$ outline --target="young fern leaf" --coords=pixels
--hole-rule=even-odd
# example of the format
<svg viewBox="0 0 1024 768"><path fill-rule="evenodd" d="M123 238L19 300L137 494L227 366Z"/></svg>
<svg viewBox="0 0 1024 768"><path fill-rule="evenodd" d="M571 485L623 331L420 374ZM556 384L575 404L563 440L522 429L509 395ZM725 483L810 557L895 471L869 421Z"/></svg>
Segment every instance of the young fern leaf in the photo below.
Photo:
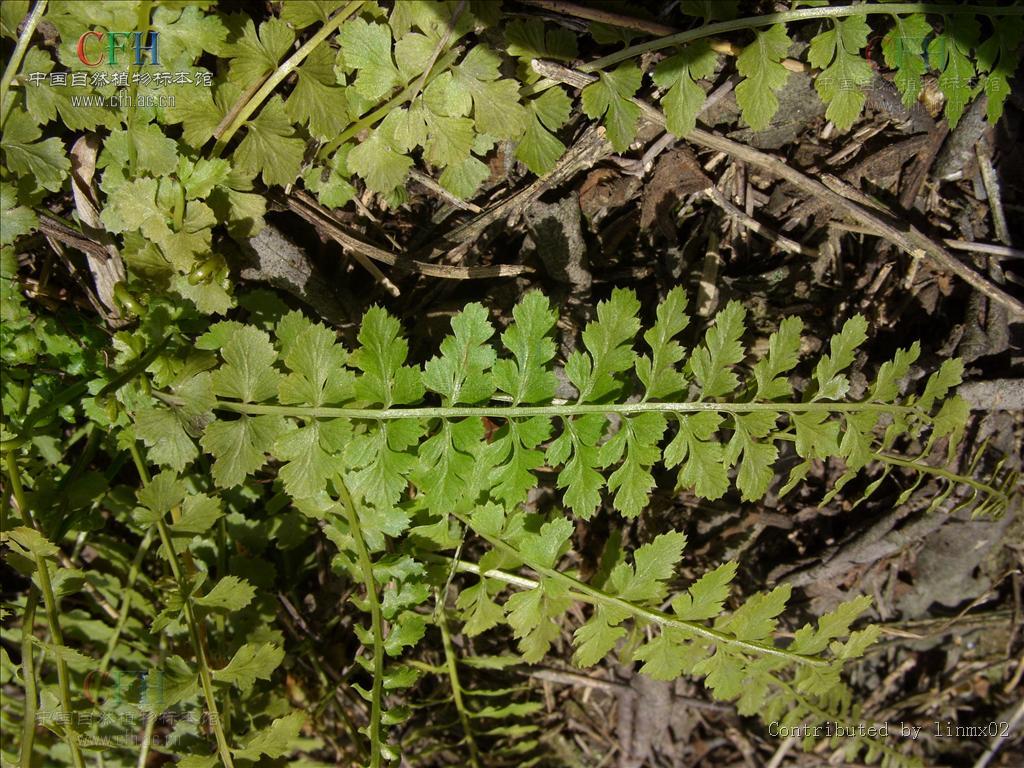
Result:
<svg viewBox="0 0 1024 768"><path fill-rule="evenodd" d="M584 113L592 119L598 119L603 117L609 141L616 152L625 152L635 137L641 109L631 100L641 86L642 74L639 68L630 63L624 63L611 72L600 72L598 80L584 88L581 93L581 102Z"/></svg>
<svg viewBox="0 0 1024 768"><path fill-rule="evenodd" d="M905 17L893 15L894 26L883 36L882 45L883 56L887 65L895 70L894 81L901 94L904 105L910 107L916 101L922 86L922 76L928 69L923 55L925 40L933 31L931 25L923 14L913 14Z"/></svg>
<svg viewBox="0 0 1024 768"><path fill-rule="evenodd" d="M870 29L864 17L854 16L846 19L837 18L832 21L832 28L821 33L812 39L808 55L809 64L822 70L815 80L815 87L822 99L827 105L826 118L833 121L839 130L846 130L854 124L861 113L866 97L862 89L870 83L873 73L870 64L860 57L859 53L866 45Z"/></svg>
<svg viewBox="0 0 1024 768"><path fill-rule="evenodd" d="M784 24L777 24L763 31L756 31L754 42L744 48L737 59L737 69L745 79L735 87L736 98L744 120L753 130L762 130L767 127L778 109L780 103L773 93L784 85L789 73L780 62L787 55L791 42Z"/></svg>
<svg viewBox="0 0 1024 768"><path fill-rule="evenodd" d="M653 74L654 82L667 93L661 98L668 130L681 138L696 127L696 118L706 100L706 94L696 81L714 75L717 57L706 41L699 41L683 48L680 52L658 64Z"/></svg>
<svg viewBox="0 0 1024 768"><path fill-rule="evenodd" d="M969 53L980 36L979 23L974 16L958 14L944 17L944 30L931 41L928 48L928 55L931 65L940 71L938 85L946 100L945 115L951 129L956 127L973 95L972 83L977 71Z"/></svg>
<svg viewBox="0 0 1024 768"><path fill-rule="evenodd" d="M709 499L720 498L734 482L746 499L759 498L770 481L779 441L792 440L804 462L790 476L795 484L813 461L839 457L853 473L870 463L906 467L945 479L961 479L1000 509L1007 500L1001 475L995 486L928 465L925 460L943 437L952 456L967 413L956 397L935 410L959 380L961 365L948 360L916 397L898 398L898 383L916 356L916 347L901 351L883 367L863 400L849 401L846 371L867 334L863 318L849 319L816 364L808 392L795 392L788 375L798 359L800 323L784 320L744 387L736 367L743 359L743 308L734 302L722 310L683 370L678 365L686 355L673 337L685 327L682 294L672 291L658 310L656 324L643 335L650 354L637 355L633 348L639 304L630 292L616 291L583 332L583 346L566 359L566 376L580 393L574 404L547 406L554 393L552 326L555 318L540 294L530 294L514 312L515 322L502 335L503 355L494 348L485 311L474 304L454 320L454 332L425 370L405 364L407 349L396 322L380 309L369 310L359 335L362 346L349 355L321 329L297 332L295 320L282 321L277 342L283 347L301 335L303 342L280 357L265 333L233 324L215 326L224 362L210 377L214 410L233 410L239 417L229 421L215 420L206 427L201 443L213 456L217 483L228 488L263 467L268 456L299 464L283 478L299 496L322 489L324 478L341 468L351 472L352 490L380 511L391 513L411 480L428 509L437 511L455 499L468 506L483 494L511 505L522 501L543 464L556 470L566 506L588 517L601 503L601 489L609 484L615 507L631 517L641 510L653 485L652 466L679 467L679 485ZM908 433L929 435L926 455L910 461L890 453L898 437ZM694 400L664 401L681 393L688 370L700 396ZM482 416L498 420L499 429L490 442L484 439ZM626 402L633 370L641 385L638 402ZM184 417L185 399L170 392L165 397ZM297 436L281 437L295 418L304 423ZM188 453L177 448L165 457L177 467ZM441 404L414 407L428 391ZM301 459L301 446L313 446L313 457ZM889 421L881 438L874 431L882 419ZM671 422L668 444L660 447Z"/></svg>

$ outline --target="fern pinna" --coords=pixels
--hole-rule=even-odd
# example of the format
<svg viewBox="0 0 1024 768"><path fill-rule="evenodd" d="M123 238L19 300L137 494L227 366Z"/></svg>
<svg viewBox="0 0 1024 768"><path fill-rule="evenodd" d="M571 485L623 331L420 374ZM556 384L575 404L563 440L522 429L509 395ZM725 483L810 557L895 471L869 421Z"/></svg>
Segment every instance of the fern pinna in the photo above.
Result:
<svg viewBox="0 0 1024 768"><path fill-rule="evenodd" d="M746 376L741 376L745 310L735 301L724 307L695 349L687 350L675 339L688 325L685 294L678 287L667 294L638 346L640 302L631 291L615 290L582 333L582 343L564 361L564 375L577 394L567 400L556 399L554 311L541 293L526 294L498 342L484 306L471 303L456 315L438 353L422 366L411 365L398 320L376 306L365 313L355 351L344 348L333 331L295 311L283 316L270 333L251 325L223 321L211 327L179 368L163 366L154 376L155 403L135 411L135 432L169 476L182 471L203 452L211 455L214 482L228 490L275 462L281 489L303 513L318 520L339 551L334 563L367 588L355 605L371 614L370 628L360 630L373 687L360 690L373 705L369 734L377 765L395 753L381 729L409 713L385 709L392 695L419 675L400 658L428 629L426 564L478 575L458 596L456 608L468 636L507 624L518 640L523 661L539 662L560 635L560 625L573 601L591 605L589 619L573 635L576 663L591 666L619 647L655 679L700 676L715 697L735 701L740 712L792 724L854 716L855 706L839 675L843 662L861 655L877 636L877 628L849 629L870 601L859 597L798 631L788 644L772 636L790 593L784 585L727 609L737 565L725 562L682 590L674 588L674 574L687 540L681 532L664 533L633 552L610 552L611 566L589 583L564 564L576 518L589 519L607 497L626 518L640 515L653 491L655 465L677 470L676 487L716 500L735 487L742 499L758 500L770 489L782 443L790 443L799 459L781 492L798 484L815 461L839 460L847 469L828 497L870 463L883 466L869 493L894 469L934 476L947 486L936 507L960 484L978 513L1000 512L1016 479L998 470L989 481L959 475L930 461L944 443L951 459L967 420L966 404L950 390L961 381L961 362L946 360L917 394L901 394L901 383L919 354L916 342L881 367L863 395L853 398L847 373L868 329L860 315L846 321L802 381L793 374L801 360L801 320L784 319ZM554 471L565 512L533 513L522 508L541 471ZM854 735L851 748L899 765L904 759L887 745ZM466 534L481 538L490 548L476 564L458 557ZM911 435L926 447L917 457L900 455L897 443Z"/></svg>

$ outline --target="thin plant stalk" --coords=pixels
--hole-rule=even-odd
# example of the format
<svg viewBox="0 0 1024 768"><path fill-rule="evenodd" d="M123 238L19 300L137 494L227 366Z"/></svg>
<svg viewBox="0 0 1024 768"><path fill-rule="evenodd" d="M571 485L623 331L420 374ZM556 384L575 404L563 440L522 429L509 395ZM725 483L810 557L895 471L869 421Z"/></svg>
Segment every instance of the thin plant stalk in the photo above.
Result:
<svg viewBox="0 0 1024 768"><path fill-rule="evenodd" d="M182 566L174 549L170 531L165 520L161 516L155 524L173 576L181 594L186 622L198 666L200 682L217 743L219 755L224 768L234 768L231 752L218 711L212 677L202 639L199 622L188 589ZM133 444L130 450L137 469L143 482L149 484L151 477L137 446Z"/></svg>
<svg viewBox="0 0 1024 768"><path fill-rule="evenodd" d="M361 530L358 514L344 480L338 478L337 489L355 546L358 560L367 593L371 616L371 628L373 639L373 675L371 697L371 711L368 729L371 743L370 758L370 768L382 768L381 729L384 668L383 625L382 612L373 571L373 564Z"/></svg>
<svg viewBox="0 0 1024 768"><path fill-rule="evenodd" d="M0 79L0 128L5 122L10 108L7 99L10 87L28 49L32 37L46 9L47 0L37 0L35 5L25 24L9 61Z"/></svg>
<svg viewBox="0 0 1024 768"><path fill-rule="evenodd" d="M490 418L527 418L535 416L570 417L585 414L610 414L629 415L648 412L681 413L719 412L728 414L757 412L802 413L816 412L841 413L877 412L926 415L919 408L885 403L859 402L765 402L761 403L705 402L647 402L625 403L574 403L534 406L508 406L504 405L403 407L379 408L318 407L244 403L224 400L215 400L214 408L235 413L250 415L276 415L303 418L343 418L380 421L410 419L485 417ZM155 396L172 406L181 406L185 402L178 396L154 391Z"/></svg>
<svg viewBox="0 0 1024 768"><path fill-rule="evenodd" d="M64 734L75 768L86 768L73 721L73 712L70 689L70 676L65 659L60 651L64 648L63 637L59 620L59 609L50 578L48 565L45 558L37 554L34 558L41 592L53 644L57 651L54 655L57 669L61 708L67 720L64 724ZM7 469L12 491L23 521L27 527L34 528L32 518L26 500L15 455L12 450L6 454Z"/></svg>
<svg viewBox="0 0 1024 768"><path fill-rule="evenodd" d="M123 588L123 597L118 609L118 619L110 638L100 663L99 677L102 678L109 666L114 651L127 622L131 606L134 584L141 569L141 565L151 545L153 537L153 531L151 527L146 533L136 552L130 567Z"/></svg>
<svg viewBox="0 0 1024 768"><path fill-rule="evenodd" d="M38 701L34 664L33 629L39 594L38 588L32 583L26 597L26 603L22 623L22 676L24 683L24 701L22 735L20 747L20 768L31 768L31 764L35 733Z"/></svg>
<svg viewBox="0 0 1024 768"><path fill-rule="evenodd" d="M697 28L639 43L580 66L579 71L586 73L594 72L646 53L732 32L784 23L876 14L892 15L922 13L943 14L982 14L992 16L1024 16L1024 6L997 6L906 3L864 3L855 5L813 7L705 24Z"/></svg>
<svg viewBox="0 0 1024 768"><path fill-rule="evenodd" d="M216 142L212 152L213 157L219 157L233 136L269 96L278 85L302 63L328 36L339 28L343 22L363 5L364 0L353 0L328 21L302 46L290 57L265 81L261 87L238 112L228 127Z"/></svg>
<svg viewBox="0 0 1024 768"><path fill-rule="evenodd" d="M468 711L463 698L463 693L457 669L457 656L452 642L445 612L444 599L440 590L435 590L435 598L437 602L436 621L441 633L446 665L446 669L453 695L453 698L469 751L470 765L474 768L481 768L479 750L474 737Z"/></svg>

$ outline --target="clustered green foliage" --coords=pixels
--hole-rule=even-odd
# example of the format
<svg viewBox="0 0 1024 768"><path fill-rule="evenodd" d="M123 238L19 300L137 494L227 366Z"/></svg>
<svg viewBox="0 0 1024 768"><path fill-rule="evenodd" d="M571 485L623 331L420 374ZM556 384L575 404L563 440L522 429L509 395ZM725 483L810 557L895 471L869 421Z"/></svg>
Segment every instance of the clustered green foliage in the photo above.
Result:
<svg viewBox="0 0 1024 768"><path fill-rule="evenodd" d="M221 252L229 239L245 240L263 227L267 188L300 183L329 207L348 205L361 186L398 205L410 170L419 163L456 196L471 197L490 174L485 161L502 141L532 173L547 173L561 157L573 98L529 68L534 57L571 62L578 54L576 35L537 19L503 18L498 3L459 3L285 2L264 22L218 12L205 2L48 3L36 38L18 31L30 5L14 0L0 4L0 33L22 51L1 84L0 271L4 487L2 527L7 561L30 585L5 606L0 684L25 691L3 703L4 763L82 765L101 748L104 766L127 766L160 751L187 768L277 760L327 749L319 724L330 717L368 766L390 764L405 748L461 750L478 766L484 741L490 765L539 761L540 735L528 718L539 707L517 687L469 688L459 675L544 659L559 643L569 607L586 605L571 642L575 663L588 667L613 654L659 680L691 675L742 712L790 723L857 717L857 706L839 673L878 637L872 626L850 631L869 603L854 599L784 640L775 633L790 594L785 586L741 600L731 587L738 564L725 562L684 586L677 577L686 536L670 530L631 550L613 535L596 574L584 579L570 552L574 526L607 504L627 519L641 515L659 483L707 499L760 500L773 484L782 453L799 458L779 492L791 491L821 461L840 461L847 469L824 503L869 466L876 468L865 498L895 471L917 478L897 499L903 503L925 476L944 484L937 508L959 487L978 514L1000 512L1016 479L997 467L990 481L947 470L968 419L963 401L952 394L963 368L949 360L916 393L900 390L919 348L902 349L855 393L848 374L868 330L862 317L849 320L815 361L801 363L801 322L785 319L750 366L743 306L730 303L692 349L677 340L688 326L684 293L672 289L643 329L637 297L614 291L563 365L567 400L557 398L555 312L539 292L526 295L499 334L486 307L471 303L451 320L451 333L423 366L411 361L398 321L378 306L365 313L354 348L268 292L234 293ZM833 122L851 125L863 106L867 28L863 15L793 19L790 26L732 19L731 4L683 2L681 8L708 25L651 71L671 131L681 136L694 127L707 81L724 62L701 36L723 22L745 37L737 95L745 120L757 129L771 120L796 24L817 26L807 55ZM127 265L128 281L115 292L126 325L111 336L78 311L25 300L15 249L68 189L74 133L102 133L96 178L101 222ZM989 118L998 119L1021 33L1019 16L1002 17L983 42L975 12L905 13L894 5L881 47L909 103L927 71L938 71L952 124L979 87L989 95ZM176 105L121 110L80 100L116 87L31 83L31 73L82 69L69 42L90 30L157 30L164 70L211 75L212 87L130 84L132 96L176 95ZM314 630L281 624L277 593L300 588L325 570L346 588L338 613L364 612L343 674L330 666ZM580 96L583 113L603 121L615 149L626 150L635 136L644 72L631 62L605 67ZM506 630L518 642L519 656L460 655L451 635L498 637ZM421 704L455 710L458 741L416 719ZM855 736L849 751L896 766L909 762L886 745ZM445 664L433 666L416 655L428 633L440 633ZM590 32L598 44L630 43L631 33L594 23ZM444 692L425 702L423 675L445 679ZM305 674L320 681L317 702L293 686ZM86 548L99 567L75 566Z"/></svg>
<svg viewBox="0 0 1024 768"><path fill-rule="evenodd" d="M355 350L344 348L333 331L297 312L257 305L251 322L219 321L194 338L178 329L167 306L152 307L138 329L117 333L119 377L82 387L81 410L132 455L144 483L134 494L102 490L111 478L86 479L76 461L52 490L41 467L55 425L78 415L59 402L16 403L17 389L5 390L5 412L28 415L5 425L4 439L15 474L37 478L24 504L40 517L6 532L13 559L29 575L54 566L69 510L82 491L50 512L43 502L61 489L88 487L142 543L124 589L119 578L69 570L53 573L57 597L77 593L87 581L121 611L116 629L83 614L60 619L84 648L42 646L81 676L98 663L77 631L92 627L91 643L106 641L103 670L146 663L131 646L156 632L170 647L159 652L162 686L144 697L143 710L155 716L175 706L217 717L218 752L211 754L199 730L176 727L176 753L190 767L287 754L299 747L304 716L266 684L285 660L283 636L273 621L275 575L258 556L270 546L292 551L319 528L336 549L330 569L361 587L349 600L370 619L357 630L368 683L349 683L368 703L369 765L383 765L399 753L402 739L386 733L412 715L403 692L425 672L413 653L432 625L449 632L443 589L459 571L475 574L458 592L453 614L468 637L509 627L525 663L541 661L560 640L560 625L573 602L590 605L588 619L573 633L574 662L589 667L612 653L643 663L639 671L658 679L700 677L714 697L736 702L739 712L789 723L857 717L857 704L839 676L844 663L863 654L877 636L877 628L849 629L870 603L859 597L798 631L788 644L773 635L790 594L787 585L737 602L730 588L738 563L723 563L683 589L674 586L686 536L669 531L628 553L613 537L597 574L585 581L567 562L575 518L590 518L607 492L615 509L632 518L646 507L658 467L677 468L676 487L715 500L734 485L744 499L762 498L772 481L781 444L790 444L801 459L783 491L799 482L813 462L841 459L852 476L870 463L968 484L979 511L999 511L1015 481L1006 475L987 483L924 462L943 441L952 453L967 421L965 405L949 391L960 381L961 363L948 360L916 394L898 394L919 347L899 350L862 394L852 398L847 372L867 331L862 317L848 320L797 387L792 374L800 362L800 320L785 319L746 377L737 368L747 357L743 308L728 304L693 350L675 340L687 325L685 294L673 288L638 342L640 304L630 291L616 290L582 333L582 345L564 363L575 397L556 402L554 311L539 292L525 295L499 339L484 307L472 303L451 319L451 333L423 366L410 364L398 321L376 306L364 315ZM473 721L524 714L532 705L480 706L459 695L465 743L474 745ZM544 471L556 471L561 511L525 512L522 505ZM891 746L855 736L849 750L899 766L908 763ZM170 570L169 590L138 567L155 539ZM50 725L71 744L97 742L103 733ZM908 460L894 445L910 434L925 443L924 455ZM459 555L473 537L485 544L486 554L474 563ZM74 526L104 538L95 512ZM41 701L59 710L56 685L42 687ZM447 668L454 690L460 692L454 659ZM192 641L192 659L170 649ZM499 426L488 436L484 418ZM230 554L234 540L247 554ZM19 672L6 660L8 680Z"/></svg>
<svg viewBox="0 0 1024 768"><path fill-rule="evenodd" d="M41 21L55 28L61 42L54 48L30 45L5 91L2 112L4 157L0 191L7 243L36 226L34 207L66 185L71 165L64 140L42 131L57 122L72 131L108 132L98 163L103 226L120 237L130 278L189 299L204 313L224 314L235 304L216 242L225 234L242 239L260 230L266 205L259 189L300 183L328 207L345 206L361 184L393 205L402 203L410 170L418 164L456 197L473 197L491 174L484 159L505 141L529 172L550 172L566 149L561 133L572 113L572 98L563 86L538 78L529 65L534 58L570 62L578 56L576 35L537 19L503 18L499 3L406 0L388 11L372 2L320 0L281 3L278 15L261 22L210 10L211 3L131 2L88 4L53 1ZM936 72L950 126L955 126L969 101L984 90L990 121L1001 116L1024 27L1019 7L963 8L864 4L838 16L815 6L777 15L781 23L766 26L765 17L739 18L737 2L682 3L682 12L705 22L650 72L671 132L682 137L693 128L706 96L704 84L728 63L709 46L708 35L737 31L741 37L736 95L745 122L755 129L765 129L778 109L777 91L790 75L782 61L792 51L794 36L811 37L806 61L817 70L815 85L835 126L846 130L859 118L875 74L866 58L870 14L889 25L880 48L907 105L917 99L925 73ZM212 87L131 82L127 90L132 97L174 96L174 105L122 110L81 100L115 95L115 84L76 86L30 81L32 74L59 71L113 74L114 67L86 68L75 55L74 42L87 30L151 30L160 34L161 66L167 71L210 76ZM600 76L580 93L583 113L604 123L615 150L625 152L635 137L640 111L634 100L645 84L635 54L672 45L671 37L611 54L618 67L598 68L602 59L583 68ZM4 2L1 34L15 40L29 6L27 0ZM603 44L630 42L636 33L592 23L593 40Z"/></svg>

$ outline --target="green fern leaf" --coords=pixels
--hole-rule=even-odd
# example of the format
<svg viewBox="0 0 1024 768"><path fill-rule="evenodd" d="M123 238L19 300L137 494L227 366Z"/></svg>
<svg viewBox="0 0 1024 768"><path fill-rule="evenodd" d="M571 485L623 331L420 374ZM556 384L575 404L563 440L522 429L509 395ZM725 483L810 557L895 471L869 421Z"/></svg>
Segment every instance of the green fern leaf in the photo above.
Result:
<svg viewBox="0 0 1024 768"><path fill-rule="evenodd" d="M353 397L354 374L345 368L348 357L346 350L336 342L335 334L320 323L314 324L296 311L286 316L292 320L294 337L283 356L283 363L290 372L279 380L278 391L278 402L289 404L304 404L314 407L345 402Z"/></svg>
<svg viewBox="0 0 1024 768"><path fill-rule="evenodd" d="M644 333L644 338L652 352L651 357L641 356L637 357L635 365L638 377L645 387L644 400L665 398L683 391L686 381L684 373L677 369L677 364L681 362L685 355L683 347L673 339L687 327L689 319L685 312L687 300L684 290L677 287L669 291L664 301L659 304L657 311L657 321L653 327Z"/></svg>
<svg viewBox="0 0 1024 768"><path fill-rule="evenodd" d="M240 647L226 666L213 672L213 679L218 682L236 685L244 693L249 693L257 680L269 680L284 658L284 651L282 647L271 643L247 643Z"/></svg>
<svg viewBox="0 0 1024 768"><path fill-rule="evenodd" d="M690 363L694 376L702 391L702 399L719 397L735 390L739 383L737 375L731 370L731 366L741 361L744 355L743 346L739 341L744 331L745 308L737 301L732 301L716 315L714 326L707 331L704 344L693 352Z"/></svg>
<svg viewBox="0 0 1024 768"><path fill-rule="evenodd" d="M938 82L939 87L946 99L945 115L951 128L955 128L972 96L972 83L976 73L975 67L970 55L970 50L977 42L980 32L978 21L974 16L963 14L955 14L944 18L944 31L932 40L928 48L929 62L940 71Z"/></svg>
<svg viewBox="0 0 1024 768"><path fill-rule="evenodd" d="M344 63L348 69L355 69L357 73L353 85L357 93L370 102L376 102L396 87L402 85L402 78L392 59L392 37L391 30L387 25L372 23L357 17L346 22L341 28L338 36L343 52Z"/></svg>
<svg viewBox="0 0 1024 768"><path fill-rule="evenodd" d="M835 400L843 398L849 389L849 380L840 373L853 363L856 350L867 338L867 320L861 315L856 315L845 322L840 332L832 337L830 344L830 354L821 357L815 369L814 375L818 385L818 391L813 399L816 401L824 399Z"/></svg>
<svg viewBox="0 0 1024 768"><path fill-rule="evenodd" d="M246 18L241 39L236 42L230 52L232 56L229 73L230 81L243 87L260 80L277 68L281 58L287 53L295 39L294 31L283 21L273 17L260 24L258 35L253 21Z"/></svg>
<svg viewBox="0 0 1024 768"><path fill-rule="evenodd" d="M473 637L496 626L504 621L505 615L504 608L496 603L488 593L486 581L482 579L479 583L465 588L460 591L456 603L459 610L463 612L462 616L464 621L463 632L468 636Z"/></svg>
<svg viewBox="0 0 1024 768"><path fill-rule="evenodd" d="M517 82L511 79L499 79L500 56L486 46L477 44L453 70L452 88L456 98L466 99L471 98L473 106L473 116L477 131L496 138L516 140L526 128L527 114L519 99Z"/></svg>
<svg viewBox="0 0 1024 768"><path fill-rule="evenodd" d="M839 424L835 421L829 419L827 412L815 412L794 413L791 417L796 433L795 447L799 456L809 459L824 459L837 453L839 449Z"/></svg>
<svg viewBox="0 0 1024 768"><path fill-rule="evenodd" d="M729 632L738 639L748 642L763 642L776 626L777 618L785 608L791 593L791 584L781 584L768 593L759 593L752 596L738 609L730 615L714 622L716 629Z"/></svg>
<svg viewBox="0 0 1024 768"><path fill-rule="evenodd" d="M778 330L770 335L767 355L756 363L753 369L753 374L757 383L756 400L774 400L790 396L792 392L792 386L786 374L794 368L798 362L803 323L801 319L796 317L788 317L781 322Z"/></svg>
<svg viewBox="0 0 1024 768"><path fill-rule="evenodd" d="M635 353L630 344L639 329L638 311L641 305L632 292L616 289L609 300L599 303L597 309L597 320L589 323L581 335L589 355L575 350L567 359L565 367L566 375L579 392L579 402L598 401L620 388L620 384L614 379L614 374L630 369L635 364Z"/></svg>
<svg viewBox="0 0 1024 768"><path fill-rule="evenodd" d="M649 641L635 651L633 655L635 659L644 662L639 673L656 680L671 681L683 675L692 674L697 664L707 657L708 649L706 645L694 641L678 630L666 626L657 637Z"/></svg>
<svg viewBox="0 0 1024 768"><path fill-rule="evenodd" d="M232 750L234 758L255 761L263 755L273 759L284 757L296 746L300 731L307 717L301 712L295 711L285 716L276 718L268 727L248 734L240 740L242 746Z"/></svg>
<svg viewBox="0 0 1024 768"><path fill-rule="evenodd" d="M812 655L824 651L834 639L849 635L850 624L854 621L870 607L872 600L869 596L861 595L839 605L835 610L820 617L817 622L817 628L809 624L797 631L789 650L806 655Z"/></svg>
<svg viewBox="0 0 1024 768"><path fill-rule="evenodd" d="M612 571L606 584L606 589L624 600L637 604L650 603L658 604L665 598L668 588L667 583L672 577L686 545L686 536L678 531L658 535L653 541L638 548L634 554L634 566L621 562Z"/></svg>
<svg viewBox="0 0 1024 768"><path fill-rule="evenodd" d="M365 313L358 337L361 347L352 353L350 359L353 366L362 372L355 382L355 394L358 399L388 407L398 404L414 403L422 398L424 391L418 367L404 365L408 352L408 344L400 335L400 326L398 321L381 308L374 306Z"/></svg>
<svg viewBox="0 0 1024 768"><path fill-rule="evenodd" d="M764 497L774 476L774 463L778 455L778 450L771 441L762 442L757 439L768 437L773 431L780 414L769 412L753 412L744 414L737 413L733 417L735 430L732 437L726 447L724 459L727 464L734 465L739 461L736 484L744 500L756 500Z"/></svg>
<svg viewBox="0 0 1024 768"><path fill-rule="evenodd" d="M993 24L993 35L977 47L977 67L979 72L987 73L984 88L987 98L987 120L993 125L1002 115L1004 103L1011 91L1008 81L1015 74L1019 61L1018 50L1024 31L1024 21L1019 17L1006 17Z"/></svg>
<svg viewBox="0 0 1024 768"><path fill-rule="evenodd" d="M59 191L70 170L70 163L60 139L53 137L37 142L43 132L27 114L18 110L12 110L8 116L0 142L6 167L11 171L33 181L41 187L54 192Z"/></svg>
<svg viewBox="0 0 1024 768"><path fill-rule="evenodd" d="M584 667L592 666L605 657L626 634L626 629L610 622L607 611L599 607L589 621L580 627L574 632L573 641L576 648L573 659L577 666Z"/></svg>
<svg viewBox="0 0 1024 768"><path fill-rule="evenodd" d="M338 85L334 68L334 55L328 45L319 45L296 71L296 84L284 105L285 111L291 121L308 126L310 134L319 139L332 139L350 122L344 88Z"/></svg>
<svg viewBox="0 0 1024 768"><path fill-rule="evenodd" d="M667 91L661 100L668 130L678 137L683 137L696 127L696 119L706 99L706 93L695 81L710 77L714 74L717 57L706 41L699 41L682 48L680 52L658 64L652 76L656 84Z"/></svg>
<svg viewBox="0 0 1024 768"><path fill-rule="evenodd" d="M193 598L196 604L212 610L230 612L240 610L250 603L255 596L255 588L247 580L231 575L221 578L210 592L204 596Z"/></svg>
<svg viewBox="0 0 1024 768"><path fill-rule="evenodd" d="M678 430L676 435L664 450L664 463L667 468L681 466L677 482L677 488L691 488L698 496L713 501L724 495L729 485L722 444L711 439L723 421L721 414L710 412L702 412L687 416L677 416Z"/></svg>
<svg viewBox="0 0 1024 768"><path fill-rule="evenodd" d="M496 357L495 350L487 343L495 331L489 322L487 310L479 303L470 303L450 322L454 334L443 339L440 347L441 355L433 358L424 365L423 382L426 388L442 395L442 401L447 405L462 403L472 404L489 399L495 390L490 371Z"/></svg>
<svg viewBox="0 0 1024 768"><path fill-rule="evenodd" d="M784 24L777 24L766 30L756 32L755 41L743 49L737 59L737 69L744 78L735 88L736 98L744 119L751 128L757 131L767 128L778 109L779 103L773 92L784 86L789 71L779 62L787 55L791 42Z"/></svg>
<svg viewBox="0 0 1024 768"><path fill-rule="evenodd" d="M909 107L915 103L922 86L922 76L927 68L923 54L925 39L934 32L923 14L913 14L905 17L893 16L894 27L887 32L882 41L882 50L886 64L891 68L895 69L894 82L902 95L902 100L905 106Z"/></svg>
<svg viewBox="0 0 1024 768"><path fill-rule="evenodd" d="M536 663L544 657L552 644L562 634L558 621L572 603L565 587L557 583L546 581L536 588L511 595L506 604L508 621L519 641L519 645L523 660L529 663Z"/></svg>
<svg viewBox="0 0 1024 768"><path fill-rule="evenodd" d="M735 561L729 561L702 575L698 581L691 585L686 593L681 593L671 600L672 610L680 619L688 621L701 621L714 618L721 613L722 607L730 592L730 586L735 576L738 565Z"/></svg>
<svg viewBox="0 0 1024 768"><path fill-rule="evenodd" d="M494 382L498 389L510 397L514 405L533 403L550 400L554 395L556 387L556 379L549 367L555 353L555 345L550 335L557 318L547 299L540 292L530 291L513 309L513 322L501 335L503 345L512 355L514 359L504 359L496 361L493 366Z"/></svg>
<svg viewBox="0 0 1024 768"><path fill-rule="evenodd" d="M285 490L295 499L306 499L318 496L325 488L328 479L334 476L345 467L339 456L342 450L351 437L351 428L348 422L342 420L320 421L312 420L304 427L285 432L276 439L272 450L275 457L285 462L278 472L285 486Z"/></svg>
<svg viewBox="0 0 1024 768"><path fill-rule="evenodd" d="M568 120L571 113L572 102L561 88L555 87L527 103L528 113L525 130L516 150L516 158L537 175L544 175L553 169L565 151L565 145L554 135Z"/></svg>
<svg viewBox="0 0 1024 768"><path fill-rule="evenodd" d="M395 145L384 136L382 130L378 129L367 138L352 149L348 157L348 167L365 180L368 188L381 194L387 194L403 185L410 169L413 165L413 160L398 150Z"/></svg>
<svg viewBox="0 0 1024 768"><path fill-rule="evenodd" d="M238 167L254 172L259 172L266 184L284 186L293 182L299 173L305 149L305 142L297 136L280 97L275 95L265 105L255 119L246 124L246 133L233 156Z"/></svg>
<svg viewBox="0 0 1024 768"><path fill-rule="evenodd" d="M830 120L842 131L850 128L861 113L866 97L862 89L871 82L873 74L870 64L860 57L859 53L866 45L870 29L865 19L859 15L843 19L837 18L832 21L832 28L819 34L812 39L808 55L810 64L822 70L815 80L815 87L822 99L827 105L826 118Z"/></svg>
<svg viewBox="0 0 1024 768"><path fill-rule="evenodd" d="M615 152L623 152L627 150L635 137L641 109L631 100L641 86L642 74L637 66L628 62L622 64L613 71L599 73L599 79L581 90L581 100L584 113L592 119L604 118L608 138Z"/></svg>

